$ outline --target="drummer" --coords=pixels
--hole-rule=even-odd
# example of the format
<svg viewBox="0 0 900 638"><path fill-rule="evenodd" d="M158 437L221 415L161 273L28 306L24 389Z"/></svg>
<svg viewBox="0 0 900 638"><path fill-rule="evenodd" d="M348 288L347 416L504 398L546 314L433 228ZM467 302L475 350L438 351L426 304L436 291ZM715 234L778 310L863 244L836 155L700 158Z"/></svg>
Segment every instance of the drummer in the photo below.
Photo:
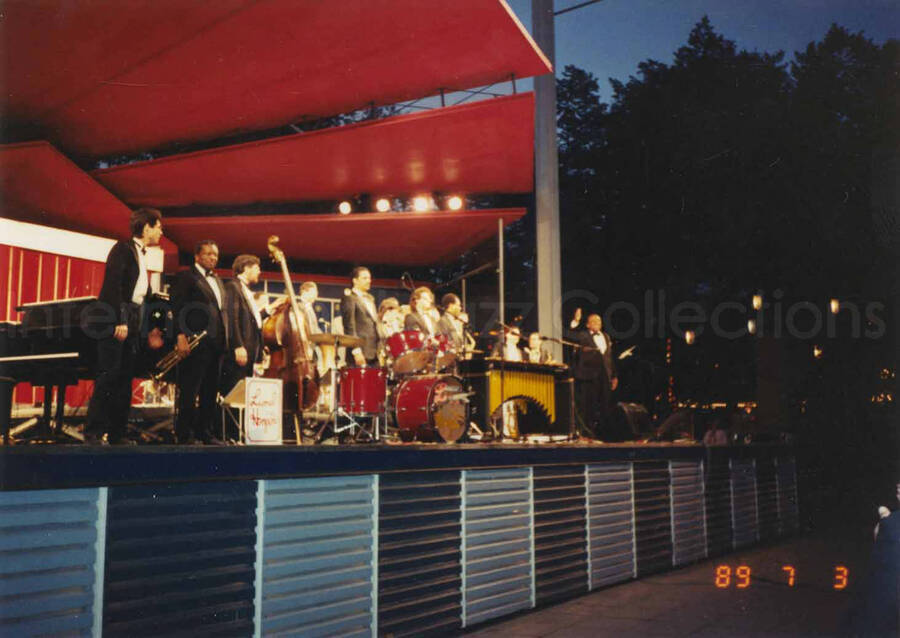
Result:
<svg viewBox="0 0 900 638"><path fill-rule="evenodd" d="M385 338L403 330L403 316L401 312L399 301L396 297L387 297L380 303L378 313L379 317L384 333Z"/></svg>
<svg viewBox="0 0 900 638"><path fill-rule="evenodd" d="M439 332L438 323L434 317L434 296L429 288L422 286L415 289L412 293L410 302L413 309L411 313L407 315L404 321L404 328L407 330L418 330L428 337L432 337Z"/></svg>

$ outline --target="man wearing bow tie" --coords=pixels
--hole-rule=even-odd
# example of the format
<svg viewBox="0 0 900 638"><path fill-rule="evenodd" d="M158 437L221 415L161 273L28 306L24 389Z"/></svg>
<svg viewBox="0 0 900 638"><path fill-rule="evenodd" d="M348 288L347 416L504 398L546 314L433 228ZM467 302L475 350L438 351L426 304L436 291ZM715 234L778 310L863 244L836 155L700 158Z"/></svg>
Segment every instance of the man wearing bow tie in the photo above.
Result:
<svg viewBox="0 0 900 638"><path fill-rule="evenodd" d="M177 274L172 294L172 301L177 339L176 349L182 359L177 368L177 385L179 393L177 404L176 435L179 442L194 443L198 440L204 443L217 445L223 443L215 437L217 418L216 399L223 355L228 341L224 286L214 271L219 255L218 247L213 240L203 240L196 245L195 262L191 267ZM189 348L189 340L205 330L207 334L192 352Z"/></svg>
<svg viewBox="0 0 900 638"><path fill-rule="evenodd" d="M89 406L85 432L85 443L101 443L103 435L107 435L109 444L129 443L125 436L132 395L132 384L141 331L141 322L146 296L151 292L146 254L148 247L158 245L162 234L161 214L157 209L142 208L131 215L131 240L116 242L108 254L103 282L97 305L105 317L92 323L98 334L97 374Z"/></svg>
<svg viewBox="0 0 900 638"><path fill-rule="evenodd" d="M352 289L345 294L341 301L341 312L344 334L361 337L363 341L363 345L352 350L353 362L359 367L377 365L378 349L379 343L382 339L382 329L378 318L374 299L368 291L371 287L371 273L366 267L355 267L351 273Z"/></svg>
<svg viewBox="0 0 900 638"><path fill-rule="evenodd" d="M608 335L602 331L602 318L597 314L588 315L585 329L578 330L582 314L581 308L577 308L566 336L581 346L575 349L572 368L580 398L579 405L585 426L595 437L609 430L612 412L611 394L619 385L612 354L612 343Z"/></svg>
<svg viewBox="0 0 900 638"><path fill-rule="evenodd" d="M414 311L407 315L404 321L404 326L405 330L417 330L427 337L431 337L439 332L439 318L436 320L433 315L434 311L434 298L433 294L429 288L422 286L415 289L412 294L411 300Z"/></svg>

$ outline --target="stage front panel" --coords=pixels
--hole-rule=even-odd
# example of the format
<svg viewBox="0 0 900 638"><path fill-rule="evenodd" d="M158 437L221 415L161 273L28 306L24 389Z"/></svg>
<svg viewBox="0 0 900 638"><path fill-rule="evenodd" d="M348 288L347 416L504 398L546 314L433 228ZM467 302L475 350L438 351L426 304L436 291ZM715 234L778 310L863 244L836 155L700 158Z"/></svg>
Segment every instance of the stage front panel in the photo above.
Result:
<svg viewBox="0 0 900 638"><path fill-rule="evenodd" d="M590 585L592 589L636 578L634 479L632 463L604 463L587 465L587 511L589 534Z"/></svg>
<svg viewBox="0 0 900 638"><path fill-rule="evenodd" d="M776 473L775 459L771 457L763 457L756 460L757 495L759 523L759 536L761 541L769 540L778 536L779 532L778 507L778 487Z"/></svg>
<svg viewBox="0 0 900 638"><path fill-rule="evenodd" d="M66 635L89 635L98 630L102 600L103 549L107 488L28 492L0 492L0 636Z"/></svg>
<svg viewBox="0 0 900 638"><path fill-rule="evenodd" d="M665 570L672 566L672 538L668 462L664 461L635 462L634 468L637 565L639 577Z"/></svg>
<svg viewBox="0 0 900 638"><path fill-rule="evenodd" d="M789 534L799 530L799 511L797 486L796 463L794 457L777 457L776 462L776 475L778 487L778 498L779 528L781 534Z"/></svg>
<svg viewBox="0 0 900 638"><path fill-rule="evenodd" d="M704 464L705 478L706 529L708 556L716 556L731 551L732 547L731 485L730 480L730 472L727 458L713 456Z"/></svg>
<svg viewBox="0 0 900 638"><path fill-rule="evenodd" d="M733 540L735 548L746 546L759 540L755 465L753 459L731 459L732 506Z"/></svg>
<svg viewBox="0 0 900 638"><path fill-rule="evenodd" d="M408 472L383 474L379 478L379 559L378 630L380 635L401 636L431 632L452 632L462 627L461 502L461 475L459 471L437 471L433 472Z"/></svg>
<svg viewBox="0 0 900 638"><path fill-rule="evenodd" d="M259 578L262 593L257 595L262 635L286 634L309 636L369 636L374 625L377 537L374 523L377 519L377 475L262 481L260 510L263 523L257 545L261 549Z"/></svg>
<svg viewBox="0 0 900 638"><path fill-rule="evenodd" d="M534 542L532 531L533 507L531 488L531 473L529 468L489 470L468 470L463 472L463 518L464 593L465 627L534 606L534 573L533 564Z"/></svg>
<svg viewBox="0 0 900 638"><path fill-rule="evenodd" d="M255 571L257 484L253 481L210 483L185 483L111 488L109 492L104 592L103 631L104 636L168 635L178 632L200 634L213 632L223 636L252 633Z"/></svg>
<svg viewBox="0 0 900 638"><path fill-rule="evenodd" d="M705 508L702 467L700 463L690 462L670 462L672 514L673 564L679 565L699 560L706 556Z"/></svg>
<svg viewBox="0 0 900 638"><path fill-rule="evenodd" d="M536 599L538 604L544 604L554 600L573 596L588 591L586 494L584 465L534 467Z"/></svg>

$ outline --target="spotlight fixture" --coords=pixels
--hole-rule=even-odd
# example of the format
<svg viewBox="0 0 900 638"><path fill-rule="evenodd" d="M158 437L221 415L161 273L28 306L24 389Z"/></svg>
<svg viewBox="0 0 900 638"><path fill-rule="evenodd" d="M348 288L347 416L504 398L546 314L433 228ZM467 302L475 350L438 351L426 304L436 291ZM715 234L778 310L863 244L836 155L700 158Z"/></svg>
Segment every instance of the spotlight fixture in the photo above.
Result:
<svg viewBox="0 0 900 638"><path fill-rule="evenodd" d="M821 358L823 354L823 349L817 345L813 345L813 357L817 359Z"/></svg>
<svg viewBox="0 0 900 638"><path fill-rule="evenodd" d="M447 199L446 204L449 210L453 211L457 211L462 209L464 202L462 197L457 195L453 195Z"/></svg>
<svg viewBox="0 0 900 638"><path fill-rule="evenodd" d="M345 215L349 214L352 210L352 206L349 201L340 201L338 208L339 213Z"/></svg>
<svg viewBox="0 0 900 638"><path fill-rule="evenodd" d="M685 332L685 336L684 334L686 344L691 345L695 342L695 334L693 331L689 330Z"/></svg>
<svg viewBox="0 0 900 638"><path fill-rule="evenodd" d="M840 307L840 303L838 299L832 298L830 301L830 309L832 314L838 314Z"/></svg>
<svg viewBox="0 0 900 638"><path fill-rule="evenodd" d="M752 298L752 305L755 310L761 310L763 303L763 298L761 294L755 294Z"/></svg>
<svg viewBox="0 0 900 638"><path fill-rule="evenodd" d="M747 329L749 334L756 334L756 328L757 330L756 321L753 319L749 319L747 322Z"/></svg>
<svg viewBox="0 0 900 638"><path fill-rule="evenodd" d="M391 204L389 200L385 198L379 198L375 203L375 207L378 212L388 212L391 208Z"/></svg>
<svg viewBox="0 0 900 638"><path fill-rule="evenodd" d="M413 209L417 212L425 212L430 209L430 205L429 198L425 196L417 196L413 198Z"/></svg>

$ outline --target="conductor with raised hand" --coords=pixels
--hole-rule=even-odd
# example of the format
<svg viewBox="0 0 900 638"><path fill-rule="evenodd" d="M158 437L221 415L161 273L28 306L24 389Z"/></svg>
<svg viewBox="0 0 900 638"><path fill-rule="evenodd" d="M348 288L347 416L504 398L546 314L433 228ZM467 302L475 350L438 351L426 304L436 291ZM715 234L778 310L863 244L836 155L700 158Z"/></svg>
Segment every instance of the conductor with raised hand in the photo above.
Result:
<svg viewBox="0 0 900 638"><path fill-rule="evenodd" d="M609 336L602 331L602 320L599 314L588 314L585 327L581 327L582 309L577 307L566 333L568 339L578 344L573 354L572 369L578 393L580 411L585 427L594 437L601 438L603 434L610 431L612 411L612 392L618 387L618 380L612 352L612 342Z"/></svg>

